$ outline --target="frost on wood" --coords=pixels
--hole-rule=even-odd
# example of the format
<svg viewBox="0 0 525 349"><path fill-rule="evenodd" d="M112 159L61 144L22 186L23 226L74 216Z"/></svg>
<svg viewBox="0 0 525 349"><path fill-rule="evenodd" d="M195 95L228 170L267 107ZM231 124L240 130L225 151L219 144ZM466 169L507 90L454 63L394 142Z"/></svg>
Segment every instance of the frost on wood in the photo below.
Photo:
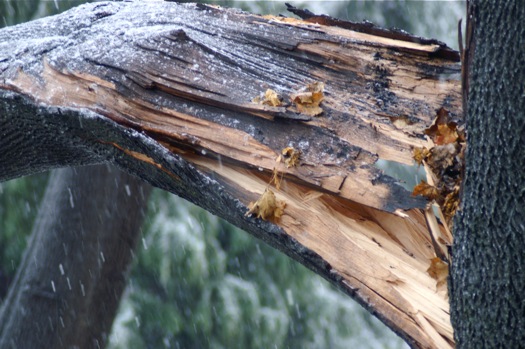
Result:
<svg viewBox="0 0 525 349"><path fill-rule="evenodd" d="M367 33L366 27L314 16L305 20L270 16L260 17L236 10L201 5L164 2L113 2L85 4L63 14L0 30L0 118L3 133L23 144L33 162L0 170L0 178L4 179L58 166L105 161L111 161L159 187L181 195L272 244L338 285L364 305L415 347L447 348L453 345L446 292L442 292L443 273L429 273L435 253L423 211L427 199L414 196L374 166L378 158L411 166L413 149L426 146L425 130L430 126L439 108L446 108L454 117L461 118L458 54L439 42L376 30ZM262 220L268 213L245 216L250 202L255 203L266 191L275 173L279 174L279 189L272 189L285 209L273 223ZM0 156L0 164L14 163L15 150ZM294 149L298 158L286 164L292 154L282 154L283 149Z"/></svg>

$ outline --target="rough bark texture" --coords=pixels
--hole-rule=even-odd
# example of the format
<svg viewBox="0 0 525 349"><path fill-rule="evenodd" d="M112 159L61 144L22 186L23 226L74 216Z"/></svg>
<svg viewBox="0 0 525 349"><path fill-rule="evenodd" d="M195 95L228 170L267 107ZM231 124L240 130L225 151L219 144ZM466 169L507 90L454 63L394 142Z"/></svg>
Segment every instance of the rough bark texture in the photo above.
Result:
<svg viewBox="0 0 525 349"><path fill-rule="evenodd" d="M161 2L115 2L84 5L63 14L0 31L0 157L0 180L55 167L110 161L154 185L180 195L269 243L328 279L370 310L414 347L447 348L454 345L447 294L438 279L427 272L436 255L423 210L427 201L412 195L374 165L379 159L412 165L412 148L428 145L424 133L442 106L461 119L460 69L457 52L436 41L315 16L302 20L270 16L264 17L202 5ZM282 179L280 189L270 186L286 205L283 216L274 223L245 215L249 203L257 200L269 185L275 170ZM292 95L316 80L325 84L321 116L306 115L290 100ZM251 100L271 88L283 97L283 105L273 106L258 104ZM288 166L276 160L286 146L301 151L298 166ZM433 231L444 237L438 243L451 243L450 234L436 223Z"/></svg>
<svg viewBox="0 0 525 349"><path fill-rule="evenodd" d="M128 175L109 165L98 165L86 167L55 170L52 174L37 217L30 242L11 288L0 312L0 348L104 348L126 281L126 272L132 256L132 251L139 236L147 198L151 187L135 177Z"/></svg>
<svg viewBox="0 0 525 349"><path fill-rule="evenodd" d="M451 276L451 314L458 348L523 348L525 341L525 304L524 300L525 280L525 92L524 86L525 68L523 61L525 54L525 8L520 1L472 1L469 9L474 28L475 51L470 73L471 77L468 106L468 146L462 211L456 217Z"/></svg>

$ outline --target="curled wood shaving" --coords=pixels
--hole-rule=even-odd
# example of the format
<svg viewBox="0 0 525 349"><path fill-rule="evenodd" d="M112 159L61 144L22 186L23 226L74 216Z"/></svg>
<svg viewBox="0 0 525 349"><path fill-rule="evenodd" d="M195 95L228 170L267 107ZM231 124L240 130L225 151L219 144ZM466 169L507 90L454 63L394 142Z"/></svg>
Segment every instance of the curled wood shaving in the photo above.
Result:
<svg viewBox="0 0 525 349"><path fill-rule="evenodd" d="M413 151L413 158L419 166L420 165L423 164L422 163L430 154L429 150L425 147L415 147Z"/></svg>
<svg viewBox="0 0 525 349"><path fill-rule="evenodd" d="M282 97L275 91L271 89L267 89L264 94L263 96L259 96L255 97L252 101L255 103L276 107L282 106Z"/></svg>
<svg viewBox="0 0 525 349"><path fill-rule="evenodd" d="M416 196L419 195L423 196L429 199L430 200L434 200L438 198L439 197L439 193L436 187L429 185L426 181L422 180L419 184L414 187L412 195Z"/></svg>
<svg viewBox="0 0 525 349"><path fill-rule="evenodd" d="M436 289L438 293L442 293L447 294L447 280L449 273L449 268L448 264L437 257L436 257L431 260L429 268L428 267L427 272L436 282Z"/></svg>
<svg viewBox="0 0 525 349"><path fill-rule="evenodd" d="M266 220L274 221L278 219L283 215L286 204L284 201L277 199L273 191L267 188L261 196L256 202L250 202L249 206L249 211L244 215L247 216L254 214L258 218Z"/></svg>
<svg viewBox="0 0 525 349"><path fill-rule="evenodd" d="M421 195L437 202L450 229L452 224L452 219L459 206L459 196L462 179L464 160L464 152L466 144L464 129L458 126L458 122L451 117L445 108L440 108L437 112L434 120L431 126L425 130L425 134L430 137L430 143L434 145L428 149L424 147L414 149L413 156L418 165L424 164L427 174L427 178L431 177L433 186L427 184L422 182L414 188L413 195Z"/></svg>
<svg viewBox="0 0 525 349"><path fill-rule="evenodd" d="M318 105L323 101L324 97L323 90L324 92L324 83L320 82L315 82L308 85L296 93L291 94L290 98L292 102L295 106L298 112L311 116L318 116L323 113L323 109Z"/></svg>
<svg viewBox="0 0 525 349"><path fill-rule="evenodd" d="M272 174L272 179L271 177L269 185L273 184L277 190L280 190L280 186L283 176L282 172L280 173L281 175L279 176L279 171L274 166Z"/></svg>
<svg viewBox="0 0 525 349"><path fill-rule="evenodd" d="M299 166L299 158L301 154L301 152L292 147L285 147L281 152L284 158L284 162L285 162L287 168Z"/></svg>

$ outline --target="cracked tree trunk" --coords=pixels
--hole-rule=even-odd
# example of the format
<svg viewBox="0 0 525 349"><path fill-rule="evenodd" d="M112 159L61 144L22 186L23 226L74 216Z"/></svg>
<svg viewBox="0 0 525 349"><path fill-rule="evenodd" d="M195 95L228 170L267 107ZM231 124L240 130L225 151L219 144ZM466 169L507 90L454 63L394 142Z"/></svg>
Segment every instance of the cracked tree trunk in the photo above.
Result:
<svg viewBox="0 0 525 349"><path fill-rule="evenodd" d="M187 199L256 236L322 275L362 304L415 348L448 348L454 346L447 293L427 271L436 253L424 213L427 202L402 188L397 181L374 166L379 159L411 165L413 148L427 145L424 132L442 106L458 119L462 117L459 54L441 43L362 24L349 23L302 13L304 20L268 16L262 17L238 11L194 4L113 2L87 4L62 14L0 31L0 179L4 180L52 168L109 161L155 185ZM245 215L250 202L255 202L269 186L285 205L283 216L272 222ZM315 117L302 109L308 98L308 84L323 82L322 114ZM286 146L300 151L299 165L289 167L277 160ZM252 101L270 88L282 97L282 102L272 106ZM444 245L452 241L445 227L434 225L442 238L434 241ZM274 174L281 179L279 188L269 184Z"/></svg>

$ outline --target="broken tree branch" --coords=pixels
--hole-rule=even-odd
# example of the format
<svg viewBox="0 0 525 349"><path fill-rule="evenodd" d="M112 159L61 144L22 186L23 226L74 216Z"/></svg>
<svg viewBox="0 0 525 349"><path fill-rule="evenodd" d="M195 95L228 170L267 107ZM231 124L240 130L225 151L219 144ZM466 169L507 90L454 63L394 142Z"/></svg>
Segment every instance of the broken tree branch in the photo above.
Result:
<svg viewBox="0 0 525 349"><path fill-rule="evenodd" d="M424 215L425 199L412 195L374 165L379 159L412 165L412 148L426 145L424 130L429 127L440 107L461 118L460 66L458 53L441 43L362 27L351 28L335 21L252 15L241 11L196 4L115 2L86 4L62 14L0 31L0 120L1 132L0 179L4 180L56 167L110 161L156 186L171 191L224 218L295 258L348 293L416 348L445 348L454 346L446 285L429 270L436 255ZM279 191L271 185L277 199L285 203L283 216L270 222L246 214L249 205L265 192L275 174L281 179ZM325 85L321 92L321 114L309 113L307 99L313 97L312 86L318 82ZM287 146L301 153L296 167L276 161ZM281 103L253 102L268 90L274 91Z"/></svg>

